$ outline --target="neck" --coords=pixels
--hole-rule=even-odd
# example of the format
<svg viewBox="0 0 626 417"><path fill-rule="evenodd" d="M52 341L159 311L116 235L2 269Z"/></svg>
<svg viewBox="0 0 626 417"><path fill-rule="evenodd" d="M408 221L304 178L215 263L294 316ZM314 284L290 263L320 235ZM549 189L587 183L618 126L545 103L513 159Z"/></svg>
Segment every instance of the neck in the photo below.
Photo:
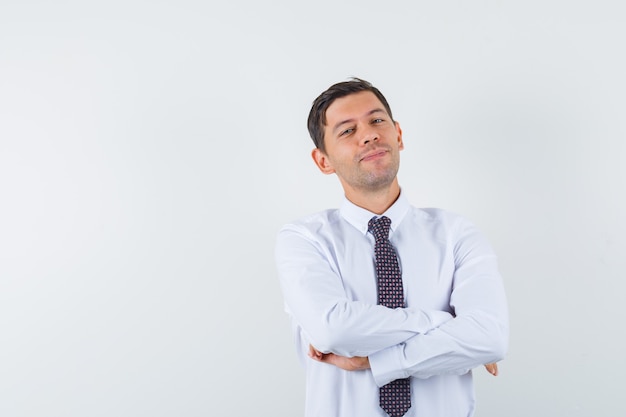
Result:
<svg viewBox="0 0 626 417"><path fill-rule="evenodd" d="M400 193L400 188L396 177L390 186L377 190L359 190L344 188L346 198L354 204L371 212L379 215L384 213L397 199Z"/></svg>

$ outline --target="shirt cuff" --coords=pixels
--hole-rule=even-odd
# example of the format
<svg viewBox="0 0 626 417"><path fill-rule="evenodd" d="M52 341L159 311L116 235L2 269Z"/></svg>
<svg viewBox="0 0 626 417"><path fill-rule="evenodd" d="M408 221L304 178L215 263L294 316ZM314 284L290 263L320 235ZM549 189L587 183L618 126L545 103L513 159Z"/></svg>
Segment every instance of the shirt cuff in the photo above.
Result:
<svg viewBox="0 0 626 417"><path fill-rule="evenodd" d="M404 347L404 343L381 350L372 354L368 357L371 370L375 382L378 387L382 387L392 381L410 376L402 369L402 365L400 359L402 350Z"/></svg>

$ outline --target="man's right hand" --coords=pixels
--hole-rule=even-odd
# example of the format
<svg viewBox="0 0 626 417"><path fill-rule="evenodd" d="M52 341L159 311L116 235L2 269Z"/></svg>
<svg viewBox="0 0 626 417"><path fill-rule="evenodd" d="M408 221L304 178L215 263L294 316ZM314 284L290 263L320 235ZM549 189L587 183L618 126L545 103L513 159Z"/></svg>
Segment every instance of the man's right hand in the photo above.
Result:
<svg viewBox="0 0 626 417"><path fill-rule="evenodd" d="M494 376L497 376L498 374L498 368L497 363L490 363L492 364L488 364L484 365L487 371Z"/></svg>

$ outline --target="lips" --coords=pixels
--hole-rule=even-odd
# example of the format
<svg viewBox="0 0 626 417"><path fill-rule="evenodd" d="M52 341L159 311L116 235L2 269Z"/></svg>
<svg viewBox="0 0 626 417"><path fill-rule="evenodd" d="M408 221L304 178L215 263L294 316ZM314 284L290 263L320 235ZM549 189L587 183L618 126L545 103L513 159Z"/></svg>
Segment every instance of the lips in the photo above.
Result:
<svg viewBox="0 0 626 417"><path fill-rule="evenodd" d="M367 153L360 158L359 161L369 161L377 159L386 155L388 151L389 150L379 148L374 150Z"/></svg>

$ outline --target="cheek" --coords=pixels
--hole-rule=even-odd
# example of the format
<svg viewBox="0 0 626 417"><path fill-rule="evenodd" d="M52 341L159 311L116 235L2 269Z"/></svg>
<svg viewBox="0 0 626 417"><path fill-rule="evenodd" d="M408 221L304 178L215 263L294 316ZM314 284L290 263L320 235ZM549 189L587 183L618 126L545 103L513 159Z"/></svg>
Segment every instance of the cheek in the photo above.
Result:
<svg viewBox="0 0 626 417"><path fill-rule="evenodd" d="M349 147L342 143L343 144L336 144L334 145L331 153L329 153L329 157L334 164L342 164L353 159L353 149Z"/></svg>

